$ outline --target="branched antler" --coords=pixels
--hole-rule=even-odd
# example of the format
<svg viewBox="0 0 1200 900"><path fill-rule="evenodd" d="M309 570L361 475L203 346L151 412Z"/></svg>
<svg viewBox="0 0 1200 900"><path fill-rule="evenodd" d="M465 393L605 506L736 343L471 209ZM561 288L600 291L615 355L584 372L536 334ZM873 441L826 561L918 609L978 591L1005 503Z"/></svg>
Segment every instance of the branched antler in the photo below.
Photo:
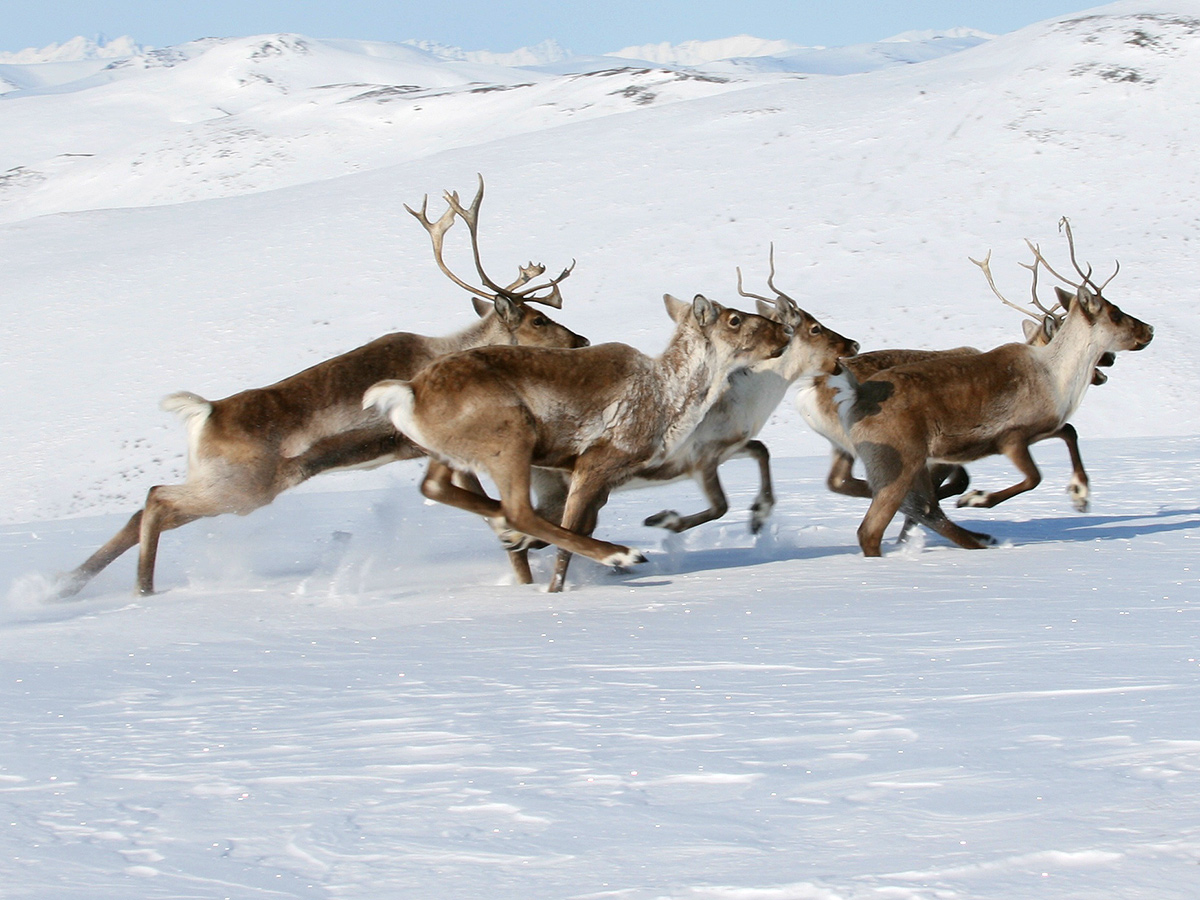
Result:
<svg viewBox="0 0 1200 900"><path fill-rule="evenodd" d="M990 269L991 250L989 250L983 261L968 257L970 261L981 268L992 291L1004 304L1038 321L1042 321L1042 316L1005 298L998 289L996 285ZM1036 299L1036 263L1034 273L1034 282L1035 288L1034 301L1038 308L1048 313Z"/></svg>
<svg viewBox="0 0 1200 900"><path fill-rule="evenodd" d="M478 190L469 206L463 205L457 192L447 191L443 195L448 205L447 211L434 223L427 216L428 195L424 198L419 212L405 205L405 209L416 218L430 234L436 262L445 275L458 285L476 296L495 301L500 295L516 303L535 302L561 309L562 299L559 284L569 276L575 265L575 260L558 276L543 284L523 287L544 273L545 266L533 263L520 267L520 275L516 281L505 287L500 286L488 276L482 265L478 242L478 215L484 193L484 181L480 174ZM444 235L453 224L457 216L467 223L470 234L474 262L480 278L489 290L470 285L451 271L444 261L443 252ZM542 296L539 291L550 291Z"/></svg>

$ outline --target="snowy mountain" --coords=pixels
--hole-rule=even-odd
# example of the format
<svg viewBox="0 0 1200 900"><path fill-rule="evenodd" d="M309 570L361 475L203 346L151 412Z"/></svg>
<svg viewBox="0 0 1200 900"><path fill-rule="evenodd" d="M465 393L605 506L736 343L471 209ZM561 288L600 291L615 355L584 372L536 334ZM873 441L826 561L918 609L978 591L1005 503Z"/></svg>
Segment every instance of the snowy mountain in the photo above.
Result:
<svg viewBox="0 0 1200 900"><path fill-rule="evenodd" d="M128 35L109 40L100 39L92 40L79 36L58 44L52 44L42 48L30 48L15 52L0 52L0 64L25 65L34 65L65 62L77 62L87 60L110 60L130 57L151 49L138 44Z"/></svg>
<svg viewBox="0 0 1200 900"><path fill-rule="evenodd" d="M571 59L573 55L554 40L548 40L530 47L524 47L508 53L500 53L489 51L472 51L428 41L414 41L404 42L430 53L443 60L472 62L490 65L499 65L513 67L528 67L548 65Z"/></svg>
<svg viewBox="0 0 1200 900"><path fill-rule="evenodd" d="M613 57L642 60L658 64L690 66L698 66L727 59L775 55L801 49L799 46L787 41L762 39L747 35L712 41L689 41L676 45L665 43L632 46L605 54Z"/></svg>
<svg viewBox="0 0 1200 900"><path fill-rule="evenodd" d="M845 48L718 60L695 67L605 58L513 66L405 45L265 34L58 63L0 64L13 90L0 97L0 261L5 289L0 331L0 712L0 872L6 897L418 897L850 900L1021 897L1192 900L1200 855L1196 541L1200 531L1200 325L1192 306L1200 222L1200 0L1122 0L988 40L969 33ZM777 284L821 320L869 348L989 346L1020 338L1020 317L998 301L968 257L990 257L999 290L1015 301L1030 296L1027 237L1069 272L1060 216L1070 216L1080 261L1115 279L1104 294L1157 329L1146 351L1123 354L1074 417L1093 485L1092 510L1071 510L1061 444L1036 445L1043 485L992 510L952 510L955 520L996 535L1001 547L968 553L927 535L863 560L854 539L864 503L824 489L828 450L786 399L760 435L772 450L778 508L762 536L744 528L758 472L744 460L724 468L730 515L679 537L641 525L647 514L702 505L690 484L613 495L596 534L644 549L650 561L623 575L578 560L563 595L513 585L491 532L461 512L420 501L417 463L321 476L250 516L204 519L163 536L156 597L129 599L135 559L126 553L71 603L48 602L47 584L113 535L154 485L178 482L186 466L183 428L157 404L179 388L216 398L272 382L393 330L445 335L475 321L467 297L437 270L426 233L405 210L485 175L480 254L493 274L539 259L553 272L577 259L555 318L596 342L618 340L658 353L670 332L660 295L702 293L737 306L737 267L750 291L763 292L773 243ZM974 487L1011 484L1012 465L1000 458L971 466ZM447 263L461 274L475 271L464 233L447 234ZM843 53L849 77L801 71Z"/></svg>

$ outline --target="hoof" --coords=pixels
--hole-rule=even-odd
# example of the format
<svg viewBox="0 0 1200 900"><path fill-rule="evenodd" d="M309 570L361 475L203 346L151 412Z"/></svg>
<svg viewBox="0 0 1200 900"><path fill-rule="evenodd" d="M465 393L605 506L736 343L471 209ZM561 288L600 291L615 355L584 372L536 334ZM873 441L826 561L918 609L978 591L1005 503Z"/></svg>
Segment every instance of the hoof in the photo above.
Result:
<svg viewBox="0 0 1200 900"><path fill-rule="evenodd" d="M664 510L645 519L643 524L648 527L657 527L666 529L677 533L681 530L682 520L681 516L675 511L671 510Z"/></svg>
<svg viewBox="0 0 1200 900"><path fill-rule="evenodd" d="M634 565L644 563L647 561L646 557L639 551L629 548L622 548L619 552L611 554L603 560L603 564L617 568L623 568Z"/></svg>
<svg viewBox="0 0 1200 900"><path fill-rule="evenodd" d="M1068 495L1075 510L1082 513L1087 512L1089 508L1090 492L1087 486L1072 484L1067 488Z"/></svg>
<svg viewBox="0 0 1200 900"><path fill-rule="evenodd" d="M957 501L956 506L959 508L969 507L984 508L988 506L987 501L988 494L979 490L974 490L962 494Z"/></svg>
<svg viewBox="0 0 1200 900"><path fill-rule="evenodd" d="M750 509L751 515L749 525L752 534L758 534L773 512L774 503L769 501L755 502Z"/></svg>

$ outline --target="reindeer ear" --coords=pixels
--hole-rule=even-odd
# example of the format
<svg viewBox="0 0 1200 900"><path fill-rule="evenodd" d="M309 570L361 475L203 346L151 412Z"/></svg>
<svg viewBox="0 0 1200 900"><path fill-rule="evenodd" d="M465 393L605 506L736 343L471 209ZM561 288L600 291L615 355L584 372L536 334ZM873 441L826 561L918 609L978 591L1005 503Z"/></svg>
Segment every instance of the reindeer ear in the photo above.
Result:
<svg viewBox="0 0 1200 900"><path fill-rule="evenodd" d="M673 296L668 293L663 295L663 301L669 316L677 323L684 321L690 310L689 306L684 302Z"/></svg>
<svg viewBox="0 0 1200 900"><path fill-rule="evenodd" d="M774 304L761 300L756 300L756 307L760 316L777 322L781 321L780 311Z"/></svg>
<svg viewBox="0 0 1200 900"><path fill-rule="evenodd" d="M1102 308L1102 302L1099 296L1093 292L1084 285L1079 288L1076 295L1078 300L1089 315L1094 317L1099 314Z"/></svg>
<svg viewBox="0 0 1200 900"><path fill-rule="evenodd" d="M1026 342L1032 344L1039 333L1040 329L1036 323L1027 319L1022 321L1022 327Z"/></svg>
<svg viewBox="0 0 1200 900"><path fill-rule="evenodd" d="M520 324L522 316L521 306L502 294L498 294L493 302L496 313L505 325L511 328L515 328Z"/></svg>
<svg viewBox="0 0 1200 900"><path fill-rule="evenodd" d="M1077 296L1056 285L1054 289L1058 303L1064 309L1069 310L1071 304Z"/></svg>
<svg viewBox="0 0 1200 900"><path fill-rule="evenodd" d="M480 318L484 317L495 308L493 303L488 302L482 298L476 296L472 296L472 305L477 314Z"/></svg>
<svg viewBox="0 0 1200 900"><path fill-rule="evenodd" d="M693 299L692 312L698 324L702 327L708 327L715 323L719 317L722 310L721 306L698 293Z"/></svg>

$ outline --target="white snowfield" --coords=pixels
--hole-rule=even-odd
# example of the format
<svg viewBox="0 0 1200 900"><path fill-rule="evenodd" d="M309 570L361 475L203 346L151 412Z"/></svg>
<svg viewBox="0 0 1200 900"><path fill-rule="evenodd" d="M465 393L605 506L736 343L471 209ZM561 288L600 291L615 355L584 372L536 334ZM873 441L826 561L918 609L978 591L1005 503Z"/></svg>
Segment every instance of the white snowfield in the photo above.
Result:
<svg viewBox="0 0 1200 900"><path fill-rule="evenodd" d="M274 35L193 43L123 58L0 63L0 258L6 297L0 328L0 712L0 896L16 898L459 898L670 900L1195 900L1200 882L1200 376L1197 246L1200 241L1200 1L1135 0L1062 17L935 58L912 47L879 70L864 51L858 73L838 76L718 60L700 67L566 59L520 70L405 46ZM705 295L737 306L734 267L760 293L774 241L778 284L813 314L863 346L988 347L1020 337L1019 315L1001 306L967 257L985 255L1009 299L1029 297L1027 236L1057 265L1069 267L1058 218L1070 216L1080 257L1114 280L1105 295L1157 329L1146 351L1123 354L1074 417L1094 490L1088 513L1071 510L1061 442L1035 446L1045 483L997 508L949 513L1001 545L970 553L927 535L864 560L854 538L866 503L825 491L826 450L786 400L761 435L774 453L778 507L761 536L745 529L757 474L747 461L725 466L730 515L679 537L641 526L647 514L703 505L689 484L613 495L596 535L645 550L650 561L620 575L577 559L563 595L513 585L491 530L460 511L421 502L417 462L319 478L250 516L203 520L163 536L155 597L132 600L134 558L122 557L68 604L46 601L47 585L114 534L153 486L183 477L184 433L157 401L180 388L214 398L273 381L395 329L442 335L473 321L467 298L436 270L425 233L402 208L449 188L472 193L477 172L488 180L480 221L484 263L501 277L532 257L556 272L576 258L556 319L590 338L659 351L671 332L660 294ZM973 487L1002 487L1018 478L1004 459L971 465ZM455 269L472 272L463 228L446 238ZM552 556L540 553L534 573L545 584Z"/></svg>

